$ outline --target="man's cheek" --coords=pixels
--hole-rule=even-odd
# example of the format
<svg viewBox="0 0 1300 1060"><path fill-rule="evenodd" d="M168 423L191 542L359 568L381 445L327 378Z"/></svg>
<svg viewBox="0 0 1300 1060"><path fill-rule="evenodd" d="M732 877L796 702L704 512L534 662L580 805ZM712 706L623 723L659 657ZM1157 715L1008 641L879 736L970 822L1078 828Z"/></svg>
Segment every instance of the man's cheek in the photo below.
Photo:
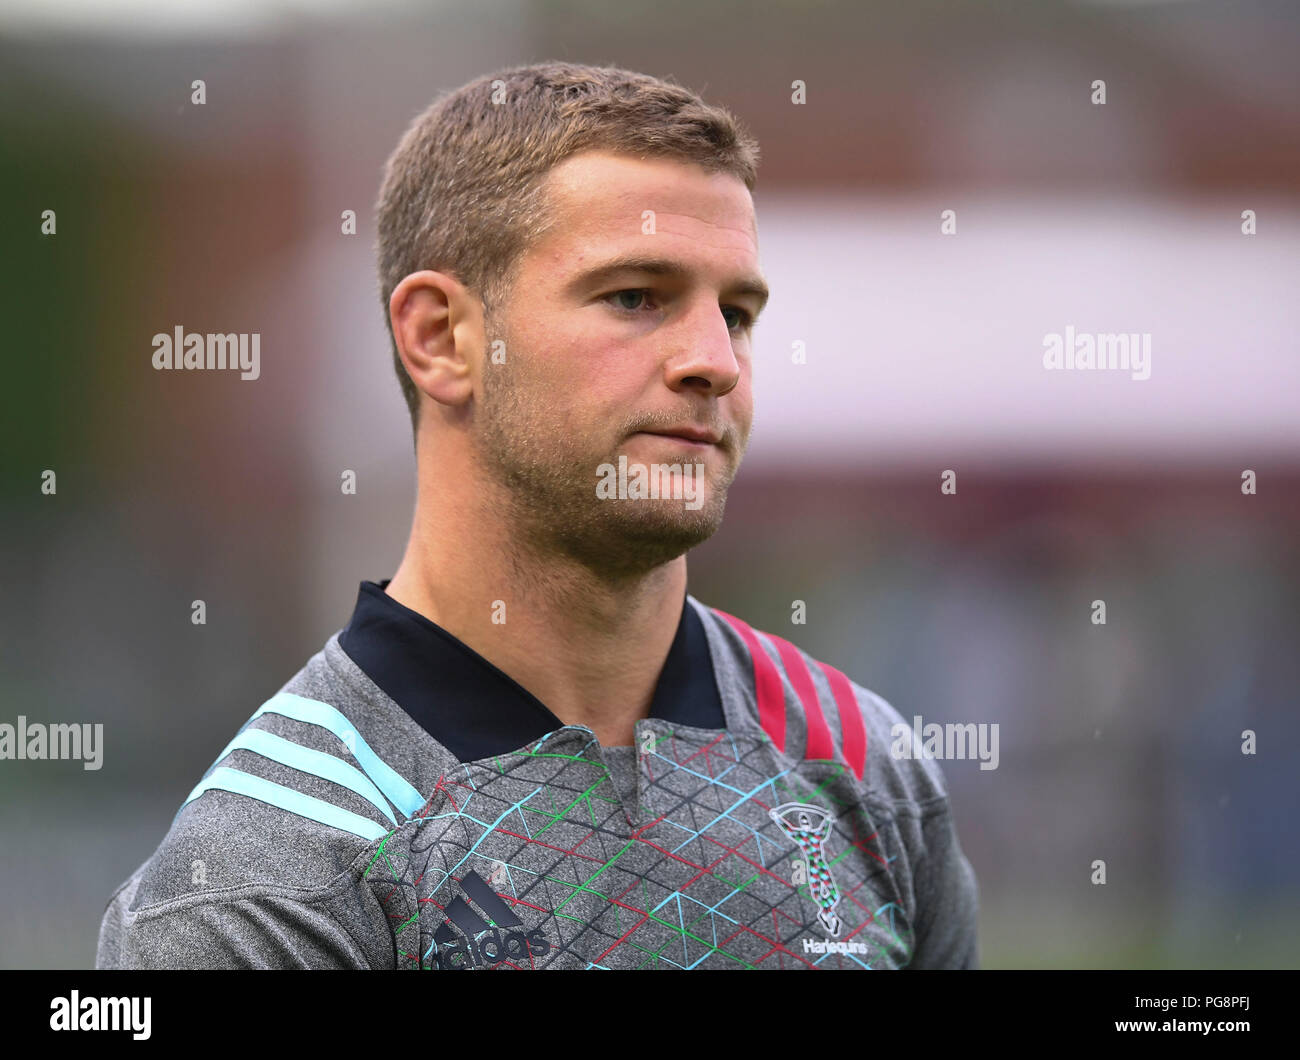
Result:
<svg viewBox="0 0 1300 1060"><path fill-rule="evenodd" d="M578 405L561 402L555 393L543 393L540 399L537 442L574 453L600 453L605 451L603 427L599 420L591 421L589 412Z"/></svg>

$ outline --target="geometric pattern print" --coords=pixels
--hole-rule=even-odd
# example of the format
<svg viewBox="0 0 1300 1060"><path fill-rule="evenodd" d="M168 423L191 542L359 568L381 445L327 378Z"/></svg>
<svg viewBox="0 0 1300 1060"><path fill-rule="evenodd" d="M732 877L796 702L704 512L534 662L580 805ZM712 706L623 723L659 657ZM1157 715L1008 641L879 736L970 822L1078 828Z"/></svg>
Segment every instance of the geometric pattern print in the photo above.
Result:
<svg viewBox="0 0 1300 1060"><path fill-rule="evenodd" d="M390 917L400 957L407 968L438 968L437 930L446 942L447 905L466 895L461 880L485 879L527 931L540 928L549 945L544 952L481 963L479 968L898 968L909 962L914 937L889 871L894 855L856 796L844 763L803 761L795 770L782 765L767 736L675 727L649 718L637 735L654 730L654 749L641 760L639 806L629 819L590 732L565 726L522 750L469 764L441 777L426 806L381 842L365 876ZM815 859L770 812L791 803L824 808ZM842 933L826 946L827 895L822 869L835 874L833 913Z"/></svg>

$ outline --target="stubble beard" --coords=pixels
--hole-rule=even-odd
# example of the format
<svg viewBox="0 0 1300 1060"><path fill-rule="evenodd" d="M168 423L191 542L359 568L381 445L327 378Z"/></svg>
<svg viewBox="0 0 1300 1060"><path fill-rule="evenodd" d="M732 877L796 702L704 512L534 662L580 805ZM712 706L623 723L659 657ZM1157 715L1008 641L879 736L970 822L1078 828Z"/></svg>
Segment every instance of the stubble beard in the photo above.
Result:
<svg viewBox="0 0 1300 1060"><path fill-rule="evenodd" d="M687 509L685 499L601 499L597 494L598 470L603 463L618 468L619 444L637 424L621 424L609 436L616 439L605 452L584 448L585 432L571 427L547 404L543 387L531 386L512 362L520 353L512 346L506 363L487 365L483 398L474 420L473 435L478 462L494 487L490 492L497 510L490 514L508 523L510 539L517 541L516 566L521 569L525 556L541 560L561 558L581 564L603 581L623 581L645 575L708 539L722 523L727 491L736 471L737 460L720 476L702 472L696 483L702 505L697 509ZM655 462L692 463L690 454L659 457ZM731 459L732 449L721 450L717 452Z"/></svg>

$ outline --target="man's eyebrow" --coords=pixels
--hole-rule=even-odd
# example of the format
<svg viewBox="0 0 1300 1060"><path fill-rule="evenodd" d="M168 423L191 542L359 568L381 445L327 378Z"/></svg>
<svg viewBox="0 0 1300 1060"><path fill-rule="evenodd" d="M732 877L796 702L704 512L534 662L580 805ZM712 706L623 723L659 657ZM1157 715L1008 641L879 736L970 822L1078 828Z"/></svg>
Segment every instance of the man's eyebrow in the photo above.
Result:
<svg viewBox="0 0 1300 1060"><path fill-rule="evenodd" d="M662 276L683 276L690 271L674 260L633 254L615 258L597 265L578 274L567 286L572 291L597 286L612 279L617 275L629 272L638 272ZM752 295L758 298L760 311L769 300L769 287L758 276L747 276L728 286L727 293Z"/></svg>

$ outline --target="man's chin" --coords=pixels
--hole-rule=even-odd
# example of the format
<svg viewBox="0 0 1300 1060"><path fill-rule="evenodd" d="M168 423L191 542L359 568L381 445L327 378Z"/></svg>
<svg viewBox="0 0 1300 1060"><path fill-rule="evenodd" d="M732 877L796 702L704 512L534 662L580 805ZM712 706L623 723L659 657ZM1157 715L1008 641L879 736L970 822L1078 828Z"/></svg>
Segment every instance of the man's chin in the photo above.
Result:
<svg viewBox="0 0 1300 1060"><path fill-rule="evenodd" d="M682 500L613 500L601 503L600 507L605 510L597 532L581 541L570 540L570 551L590 567L611 574L624 575L646 573L683 555L712 536L721 524L725 497L718 497L696 509L686 508Z"/></svg>
<svg viewBox="0 0 1300 1060"><path fill-rule="evenodd" d="M662 542L665 548L678 548L679 554L705 541L716 532L722 521L722 503L712 503L695 509L685 508L682 501L663 500L655 501L622 502L623 510L611 512L613 527L622 530L628 540L643 542L649 548L656 542Z"/></svg>

